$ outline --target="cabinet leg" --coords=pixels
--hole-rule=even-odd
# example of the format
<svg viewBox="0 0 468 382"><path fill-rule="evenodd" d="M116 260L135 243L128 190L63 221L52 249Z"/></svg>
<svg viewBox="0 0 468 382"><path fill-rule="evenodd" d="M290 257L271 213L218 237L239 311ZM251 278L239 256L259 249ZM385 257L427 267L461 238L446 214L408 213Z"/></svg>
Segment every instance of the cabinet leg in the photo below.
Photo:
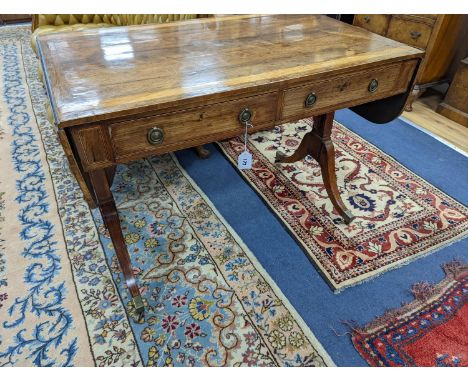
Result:
<svg viewBox="0 0 468 382"><path fill-rule="evenodd" d="M410 95L409 96L405 106L405 111L410 112L413 110L413 104L425 91L425 89L420 87L417 85L415 85Z"/></svg>
<svg viewBox="0 0 468 382"><path fill-rule="evenodd" d="M291 163L302 159L309 154L318 162L321 168L322 176L327 193L333 205L347 225L355 218L344 204L341 198L337 185L335 166L335 153L333 143L331 140L331 131L333 124L334 112L314 117L314 125L313 130L305 135L297 150L290 156L286 156L278 151L276 157L276 162Z"/></svg>
<svg viewBox="0 0 468 382"><path fill-rule="evenodd" d="M137 313L143 313L144 309L143 303L132 268L130 258L122 231L118 214L113 196L111 191L109 182L113 177L114 170L99 169L90 172L89 175L96 197L97 203L101 212L104 222L109 232L119 263L124 275L125 281L132 297L134 306Z"/></svg>

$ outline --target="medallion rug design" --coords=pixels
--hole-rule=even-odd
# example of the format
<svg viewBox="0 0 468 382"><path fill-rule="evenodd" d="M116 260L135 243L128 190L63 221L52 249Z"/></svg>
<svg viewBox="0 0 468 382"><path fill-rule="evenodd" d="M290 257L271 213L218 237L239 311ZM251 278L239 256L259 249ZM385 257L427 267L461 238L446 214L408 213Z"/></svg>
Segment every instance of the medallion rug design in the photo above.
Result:
<svg viewBox="0 0 468 382"><path fill-rule="evenodd" d="M113 187L125 235L146 307L145 317L135 316L109 237L98 212L89 210L71 173L53 126L48 122L44 89L37 75L37 61L31 49L29 27L2 27L0 31L0 151L1 155L0 196L0 366L142 366L199 366L203 365L252 366L332 366L333 362L317 340L249 250L170 154L118 167Z"/></svg>
<svg viewBox="0 0 468 382"><path fill-rule="evenodd" d="M278 126L273 130L253 134L249 137L248 146L253 156L252 170L243 171L242 175L266 202L301 245L306 253L331 287L337 290L362 282L392 268L397 267L468 236L468 208L454 200L342 125L334 121L332 136L336 153L336 165L338 185L344 202L356 218L351 224L346 225L334 209L324 187L318 163L309 156L303 160L292 164L274 164L274 158L278 150L290 155L297 148L304 134L312 129L313 121L308 119L297 122ZM245 149L242 138L235 138L218 144L228 158L235 166L239 154Z"/></svg>
<svg viewBox="0 0 468 382"><path fill-rule="evenodd" d="M412 290L417 300L398 309L388 311L384 316L377 319L363 328L353 330L352 341L355 347L364 359L372 366L468 366L468 310L465 304L468 298L468 265L455 262L444 267L447 277L440 283L434 286L423 282L415 285Z"/></svg>

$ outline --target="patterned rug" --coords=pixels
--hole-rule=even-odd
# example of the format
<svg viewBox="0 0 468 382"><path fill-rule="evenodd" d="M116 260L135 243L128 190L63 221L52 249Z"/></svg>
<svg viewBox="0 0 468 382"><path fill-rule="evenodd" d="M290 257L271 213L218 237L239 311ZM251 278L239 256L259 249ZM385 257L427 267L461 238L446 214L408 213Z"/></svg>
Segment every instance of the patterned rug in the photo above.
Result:
<svg viewBox="0 0 468 382"><path fill-rule="evenodd" d="M89 210L71 173L53 127L47 120L44 89L37 75L37 61L30 47L30 27L2 27L0 31L0 159L0 366L142 366L205 366L332 366L333 362L311 332L249 250L170 154L119 167L115 178L114 193L122 220L123 230L138 278L147 313L142 320L134 316L110 240L97 211Z"/></svg>
<svg viewBox="0 0 468 382"><path fill-rule="evenodd" d="M395 310L390 311L365 327L353 330L352 340L355 347L363 358L372 366L468 366L468 309L465 304L468 299L468 264L453 263L445 266L446 278L440 283L434 286L427 283L416 284L413 288L413 292L416 298L414 302Z"/></svg>
<svg viewBox="0 0 468 382"><path fill-rule="evenodd" d="M351 224L345 225L330 202L323 184L319 164L310 157L292 164L274 164L275 155L278 149L290 155L299 144L304 134L312 129L313 120L303 120L298 122L279 126L270 131L252 134L249 138L249 149L253 155L253 169L241 172L243 176L271 208L302 247L324 278L335 291L367 280L385 271L402 265L468 236L468 208L464 206L425 181L371 144L335 121L332 136L336 151L336 165L338 184L345 204L356 217ZM238 154L244 150L244 144L240 137L220 143L220 147L231 162L236 165Z"/></svg>

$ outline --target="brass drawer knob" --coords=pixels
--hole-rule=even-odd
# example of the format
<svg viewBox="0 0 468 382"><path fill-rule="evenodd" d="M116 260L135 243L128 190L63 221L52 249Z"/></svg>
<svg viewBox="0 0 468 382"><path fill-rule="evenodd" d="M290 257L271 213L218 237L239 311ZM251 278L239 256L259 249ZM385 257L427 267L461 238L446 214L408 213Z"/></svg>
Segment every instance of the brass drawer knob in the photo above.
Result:
<svg viewBox="0 0 468 382"><path fill-rule="evenodd" d="M240 122L240 123L245 124L246 122L250 122L252 117L252 112L247 108L245 108L240 111L238 118Z"/></svg>
<svg viewBox="0 0 468 382"><path fill-rule="evenodd" d="M416 31L412 31L411 33L410 31L410 35L412 39L416 40L421 36L421 32Z"/></svg>
<svg viewBox="0 0 468 382"><path fill-rule="evenodd" d="M370 22L371 18L369 16L365 16L364 19L365 22L368 23Z"/></svg>
<svg viewBox="0 0 468 382"><path fill-rule="evenodd" d="M372 93L376 91L379 85L378 80L374 79L372 79L369 84L368 87L368 91Z"/></svg>
<svg viewBox="0 0 468 382"><path fill-rule="evenodd" d="M164 133L162 129L158 127L154 127L149 130L148 129L147 138L148 142L153 145L161 144L163 142L164 138Z"/></svg>
<svg viewBox="0 0 468 382"><path fill-rule="evenodd" d="M313 106L316 102L317 101L317 97L315 93L309 93L306 98L304 103L305 105L305 107L309 108Z"/></svg>

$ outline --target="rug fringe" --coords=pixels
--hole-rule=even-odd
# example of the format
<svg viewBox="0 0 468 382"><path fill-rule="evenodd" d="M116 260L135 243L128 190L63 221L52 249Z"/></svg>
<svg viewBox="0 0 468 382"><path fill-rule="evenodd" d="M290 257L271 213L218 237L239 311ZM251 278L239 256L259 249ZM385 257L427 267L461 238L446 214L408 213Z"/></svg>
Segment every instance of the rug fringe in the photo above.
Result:
<svg viewBox="0 0 468 382"><path fill-rule="evenodd" d="M441 266L448 277L452 277L454 279L459 279L464 273L468 272L468 264L463 263L461 260L455 259Z"/></svg>
<svg viewBox="0 0 468 382"><path fill-rule="evenodd" d="M329 326L329 327L337 337L342 337L347 335L352 336L355 332L359 332L359 326L356 321L351 320L349 321L340 321L340 323L347 327L350 331L346 331L342 333L341 334L337 332L337 330L330 325Z"/></svg>
<svg viewBox="0 0 468 382"><path fill-rule="evenodd" d="M414 295L415 299L421 301L425 301L429 299L434 293L436 288L435 289L435 285L426 281L422 281L424 282L419 282L413 285L411 289L412 294Z"/></svg>
<svg viewBox="0 0 468 382"><path fill-rule="evenodd" d="M382 315L376 317L369 323L364 326L359 325L353 321L341 321L341 323L347 326L351 331L351 333L347 332L345 334L361 336L380 327L398 322L401 316L405 315L415 308L417 304L428 301L437 296L445 287L448 283L459 280L465 276L468 272L468 263L455 259L447 263L441 265L446 275L443 280L436 284L431 283L427 281L418 282L413 285L410 290L414 296L414 300L406 303L402 303L400 307L387 309ZM333 329L334 333L338 335L336 331Z"/></svg>
<svg viewBox="0 0 468 382"><path fill-rule="evenodd" d="M416 283L412 286L411 291L417 301L426 301L438 293L440 289L439 285L443 283L443 282L436 284L425 281ZM462 263L459 259L455 259L441 266L444 271L446 276L443 281L451 281L456 280L468 270L468 265Z"/></svg>

